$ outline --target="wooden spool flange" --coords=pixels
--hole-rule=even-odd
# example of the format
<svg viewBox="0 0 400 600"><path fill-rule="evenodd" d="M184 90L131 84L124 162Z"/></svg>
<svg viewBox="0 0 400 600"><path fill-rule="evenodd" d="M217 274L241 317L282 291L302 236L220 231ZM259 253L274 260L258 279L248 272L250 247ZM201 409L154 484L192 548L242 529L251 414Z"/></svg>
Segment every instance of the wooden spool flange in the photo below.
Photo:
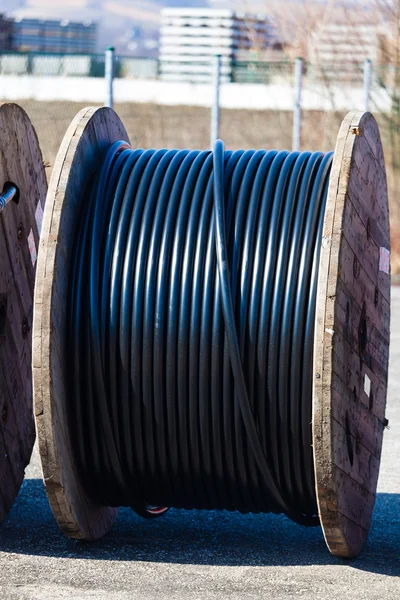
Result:
<svg viewBox="0 0 400 600"><path fill-rule="evenodd" d="M352 112L346 118L339 133L330 183L325 219L317 304L314 385L313 436L318 502L326 540L331 551L341 556L353 556L359 552L368 530L375 494L384 422L389 334L389 275L386 271L389 242L386 178L378 129L372 115ZM34 332L34 387L36 420L44 477L50 503L61 529L72 538L97 539L109 530L116 515L116 509L96 505L88 498L80 481L71 448L66 411L66 301L71 251L81 203L102 158L113 141L128 140L125 128L111 109L85 109L79 113L69 128L57 157L48 193L40 248L35 301Z"/></svg>
<svg viewBox="0 0 400 600"><path fill-rule="evenodd" d="M16 104L1 104L0 109L0 195L7 183L14 183L19 191L18 204L12 199L0 213L0 521L4 518L14 502L24 477L25 466L29 463L35 438L32 399L31 352L33 308L33 295L39 234L47 188L44 166L36 134L26 113Z"/></svg>
<svg viewBox="0 0 400 600"><path fill-rule="evenodd" d="M387 185L382 147L377 123L370 113L350 112L343 121L337 140L328 193L321 252L317 300L313 384L313 441L317 496L321 521L327 545L332 553L340 556L353 557L359 553L367 536L373 511L379 470L385 415L388 369L390 314L390 271L389 256L390 242Z"/></svg>
<svg viewBox="0 0 400 600"><path fill-rule="evenodd" d="M116 515L116 509L94 505L83 490L74 462L67 424L66 401L66 384L68 376L64 369L66 362L66 299L72 244L75 237L75 229L83 196L106 152L114 141L121 140L129 141L127 134L117 115L110 109L87 108L80 111L67 130L56 159L50 181L39 252L34 305L34 323L33 374L36 424L45 485L51 507L59 525L64 533L70 537L90 540L100 538L110 530Z"/></svg>

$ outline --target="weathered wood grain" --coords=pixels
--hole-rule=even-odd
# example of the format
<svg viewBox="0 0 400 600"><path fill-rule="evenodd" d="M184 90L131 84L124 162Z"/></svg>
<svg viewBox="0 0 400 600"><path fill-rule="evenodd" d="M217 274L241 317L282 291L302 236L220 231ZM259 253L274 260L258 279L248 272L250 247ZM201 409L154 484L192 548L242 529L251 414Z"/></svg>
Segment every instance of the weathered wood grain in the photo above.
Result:
<svg viewBox="0 0 400 600"><path fill-rule="evenodd" d="M377 124L370 113L350 112L343 121L337 141L328 194L321 253L317 299L313 383L313 445L318 506L325 539L332 553L340 556L351 557L359 553L367 536L373 509L377 484L385 418L390 328L390 275L380 260L381 246L386 254L390 247L387 188L383 153Z"/></svg>
<svg viewBox="0 0 400 600"><path fill-rule="evenodd" d="M67 375L65 371L66 300L71 252L75 237L75 229L85 191L90 184L103 156L113 142L117 140L128 140L127 134L117 115L110 109L87 108L80 111L71 124L64 138L55 162L48 192L38 259L38 265L34 304L33 367L35 414L40 453L46 490L52 510L62 531L70 537L90 540L99 538L110 530L116 515L117 509L96 505L88 498L78 474L74 460L68 426L67 409L68 398L66 389Z"/></svg>
<svg viewBox="0 0 400 600"><path fill-rule="evenodd" d="M29 250L28 239L30 232L37 250L39 239L39 233L35 215L39 204L43 209L47 188L47 183L41 153L36 134L26 113L16 104L1 104L0 109L0 194L8 181L14 183L19 188L19 203L10 202L0 214L0 521L4 518L14 501L24 477L25 469L29 462L35 438L32 402L31 340L32 336L33 297L36 263Z"/></svg>

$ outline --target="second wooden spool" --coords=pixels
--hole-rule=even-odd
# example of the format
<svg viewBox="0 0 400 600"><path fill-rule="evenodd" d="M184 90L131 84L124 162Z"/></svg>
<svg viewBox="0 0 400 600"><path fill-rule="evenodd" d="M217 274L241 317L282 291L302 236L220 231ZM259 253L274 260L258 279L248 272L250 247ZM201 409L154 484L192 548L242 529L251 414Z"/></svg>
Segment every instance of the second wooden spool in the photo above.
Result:
<svg viewBox="0 0 400 600"><path fill-rule="evenodd" d="M39 238L47 187L45 172L37 137L29 119L23 109L14 104L2 104L0 108L0 195L10 182L18 188L17 202L11 200L0 213L0 521L4 518L14 501L24 477L25 467L29 463L35 438L32 399L31 353L32 341L33 295Z"/></svg>

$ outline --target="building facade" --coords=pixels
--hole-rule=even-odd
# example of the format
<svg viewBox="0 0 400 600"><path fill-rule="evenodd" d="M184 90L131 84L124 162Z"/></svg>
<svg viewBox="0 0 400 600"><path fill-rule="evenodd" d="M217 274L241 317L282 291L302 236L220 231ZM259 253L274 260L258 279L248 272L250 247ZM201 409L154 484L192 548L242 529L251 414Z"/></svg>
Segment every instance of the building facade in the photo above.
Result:
<svg viewBox="0 0 400 600"><path fill-rule="evenodd" d="M161 13L160 48L159 54L161 78L165 80L203 82L210 81L212 70L212 57L218 54L221 58L221 81L230 81L232 77L233 65L236 60L250 60L256 58L277 42L276 28L271 20L263 16L250 15L226 9L164 8Z"/></svg>
<svg viewBox="0 0 400 600"><path fill-rule="evenodd" d="M380 64L382 54L381 50L384 38L388 35L385 27L378 23L364 22L353 22L349 19L341 22L322 23L310 36L308 48L308 60L315 70L317 75L327 80L334 80L351 81L362 80L362 66L365 60L369 59L376 65Z"/></svg>
<svg viewBox="0 0 400 600"><path fill-rule="evenodd" d="M82 22L51 20L44 20L28 18L22 18L13 20L12 45L12 49L19 51L66 53L93 53L96 51L97 29L97 23L93 22Z"/></svg>
<svg viewBox="0 0 400 600"><path fill-rule="evenodd" d="M0 14L0 51L4 51L11 50L12 48L13 21L4 17L5 16Z"/></svg>

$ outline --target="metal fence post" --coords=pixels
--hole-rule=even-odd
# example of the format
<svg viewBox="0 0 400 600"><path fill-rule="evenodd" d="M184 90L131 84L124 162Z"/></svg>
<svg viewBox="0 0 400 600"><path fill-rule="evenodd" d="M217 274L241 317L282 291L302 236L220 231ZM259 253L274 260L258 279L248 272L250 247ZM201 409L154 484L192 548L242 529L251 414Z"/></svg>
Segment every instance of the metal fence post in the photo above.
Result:
<svg viewBox="0 0 400 600"><path fill-rule="evenodd" d="M295 59L294 67L295 85L295 100L293 114L292 151L300 151L301 135L301 95L302 89L303 67L303 59L299 57Z"/></svg>
<svg viewBox="0 0 400 600"><path fill-rule="evenodd" d="M220 55L213 56L212 66L213 65L212 81L213 101L212 99L211 118L210 144L210 148L213 149L215 142L219 137L220 106L219 104L220 100Z"/></svg>
<svg viewBox="0 0 400 600"><path fill-rule="evenodd" d="M106 99L105 106L113 108L113 91L114 69L114 47L109 47L105 53L105 70L106 92Z"/></svg>
<svg viewBox="0 0 400 600"><path fill-rule="evenodd" d="M372 61L369 59L365 59L364 64L363 80L364 88L364 109L367 113L370 109L370 98L371 94L372 76Z"/></svg>

